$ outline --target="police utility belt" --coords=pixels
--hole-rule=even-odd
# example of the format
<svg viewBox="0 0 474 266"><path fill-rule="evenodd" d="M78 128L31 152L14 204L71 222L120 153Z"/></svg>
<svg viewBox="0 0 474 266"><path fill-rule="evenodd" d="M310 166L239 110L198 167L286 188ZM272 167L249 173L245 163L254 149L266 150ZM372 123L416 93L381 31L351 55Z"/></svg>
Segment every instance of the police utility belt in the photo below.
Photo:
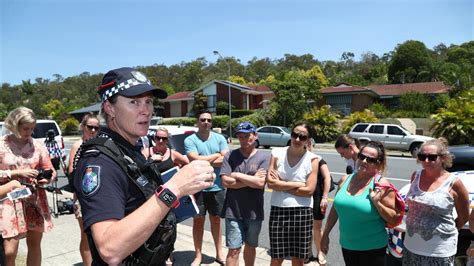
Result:
<svg viewBox="0 0 474 266"><path fill-rule="evenodd" d="M137 186L147 200L156 194L155 192L159 186L163 184L160 173L158 169L157 164L152 161L148 161L143 165L139 166L135 161L124 153L119 145L115 143L112 139L103 137L98 137L89 140L81 146L80 151L76 154L75 163L87 151L96 151L106 155L120 166L127 175L130 180ZM173 250L173 246L176 239L176 218L173 212L168 213L147 241L123 261L123 265L158 265L164 262L169 256Z"/></svg>

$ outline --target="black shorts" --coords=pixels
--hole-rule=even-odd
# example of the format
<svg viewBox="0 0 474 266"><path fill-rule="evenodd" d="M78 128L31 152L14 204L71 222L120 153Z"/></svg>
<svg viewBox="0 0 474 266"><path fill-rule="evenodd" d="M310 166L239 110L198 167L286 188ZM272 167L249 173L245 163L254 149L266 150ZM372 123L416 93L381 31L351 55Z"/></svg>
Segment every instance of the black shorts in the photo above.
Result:
<svg viewBox="0 0 474 266"><path fill-rule="evenodd" d="M321 212L320 204L322 199L322 191L321 187L317 185L315 189L315 191L313 195L313 219L316 220L322 220L325 218L325 214Z"/></svg>
<svg viewBox="0 0 474 266"><path fill-rule="evenodd" d="M199 209L199 216L205 216L207 211L210 215L215 216L220 216L222 211L225 197L225 190L218 191L208 192L203 191L199 192L194 195L196 200L196 204L198 205Z"/></svg>
<svg viewBox="0 0 474 266"><path fill-rule="evenodd" d="M350 250L343 248L342 249L343 256L346 266L375 266L384 265L384 262L386 254L386 247L381 248L363 251L358 251Z"/></svg>

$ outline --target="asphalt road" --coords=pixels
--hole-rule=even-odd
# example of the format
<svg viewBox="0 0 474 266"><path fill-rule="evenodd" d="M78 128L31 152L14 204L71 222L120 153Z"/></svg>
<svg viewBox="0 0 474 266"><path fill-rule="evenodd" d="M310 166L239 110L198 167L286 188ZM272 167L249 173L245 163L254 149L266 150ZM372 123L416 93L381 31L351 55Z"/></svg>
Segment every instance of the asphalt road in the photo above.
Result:
<svg viewBox="0 0 474 266"><path fill-rule="evenodd" d="M405 157L390 156L392 157L388 157L388 167L384 176L388 178L398 189L409 183L411 173L419 167L414 159ZM335 150L329 150L313 151L317 154L322 156L327 163L334 180L337 181L344 175L346 166L344 161ZM343 265L341 249L339 243L339 235L338 226L336 225L330 235L330 250L328 256L328 261L332 262L333 265ZM269 248L269 239L268 226L270 207L271 190L266 189L264 197L265 201L264 212L265 210L265 219L260 236L259 245L260 247ZM65 175L59 170L58 187L61 187L67 184L67 179L61 177ZM67 138L65 141L66 150L68 154L72 143L78 139ZM331 192L329 196L330 206L331 209L334 192ZM192 226L192 218L183 222L186 225ZM205 230L210 231L209 222L206 221ZM225 232L225 225L223 221L221 223L223 235ZM261 149L267 152L271 151L268 149ZM230 146L231 150L237 146Z"/></svg>

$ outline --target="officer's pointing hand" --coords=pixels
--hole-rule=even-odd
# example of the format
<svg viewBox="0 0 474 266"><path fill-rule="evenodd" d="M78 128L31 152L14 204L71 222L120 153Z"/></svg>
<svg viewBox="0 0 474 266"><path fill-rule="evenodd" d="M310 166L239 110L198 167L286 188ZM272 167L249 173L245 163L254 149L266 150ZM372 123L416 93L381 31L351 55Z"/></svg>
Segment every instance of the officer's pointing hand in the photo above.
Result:
<svg viewBox="0 0 474 266"><path fill-rule="evenodd" d="M213 185L216 177L214 173L214 169L208 161L196 160L180 169L167 184L168 186L177 189L173 191L178 191L180 197L186 195L191 195L196 193L200 191Z"/></svg>

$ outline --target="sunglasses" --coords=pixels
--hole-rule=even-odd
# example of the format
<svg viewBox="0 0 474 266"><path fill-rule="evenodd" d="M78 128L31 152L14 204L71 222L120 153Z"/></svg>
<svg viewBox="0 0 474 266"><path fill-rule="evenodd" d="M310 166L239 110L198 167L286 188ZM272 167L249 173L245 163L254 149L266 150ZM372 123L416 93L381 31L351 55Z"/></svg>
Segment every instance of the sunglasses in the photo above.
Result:
<svg viewBox="0 0 474 266"><path fill-rule="evenodd" d="M370 157L365 155L361 153L358 154L358 159L362 161L366 160L368 163L375 164L376 164L380 161L376 158Z"/></svg>
<svg viewBox="0 0 474 266"><path fill-rule="evenodd" d="M155 139L157 141L164 141L162 142L168 141L168 137L162 137L156 136Z"/></svg>
<svg viewBox="0 0 474 266"><path fill-rule="evenodd" d="M212 123L212 119L201 118L200 121L200 122L204 123L205 122Z"/></svg>
<svg viewBox="0 0 474 266"><path fill-rule="evenodd" d="M423 161L424 161L428 158L429 161L436 161L439 155L437 154L428 154L418 153L417 156L418 160Z"/></svg>
<svg viewBox="0 0 474 266"><path fill-rule="evenodd" d="M309 136L300 134L293 132L291 133L291 137L295 139L299 138L300 141L307 141L308 139L308 137Z"/></svg>
<svg viewBox="0 0 474 266"><path fill-rule="evenodd" d="M91 131L94 130L94 131L98 131L100 127L96 126L86 125L87 129Z"/></svg>

